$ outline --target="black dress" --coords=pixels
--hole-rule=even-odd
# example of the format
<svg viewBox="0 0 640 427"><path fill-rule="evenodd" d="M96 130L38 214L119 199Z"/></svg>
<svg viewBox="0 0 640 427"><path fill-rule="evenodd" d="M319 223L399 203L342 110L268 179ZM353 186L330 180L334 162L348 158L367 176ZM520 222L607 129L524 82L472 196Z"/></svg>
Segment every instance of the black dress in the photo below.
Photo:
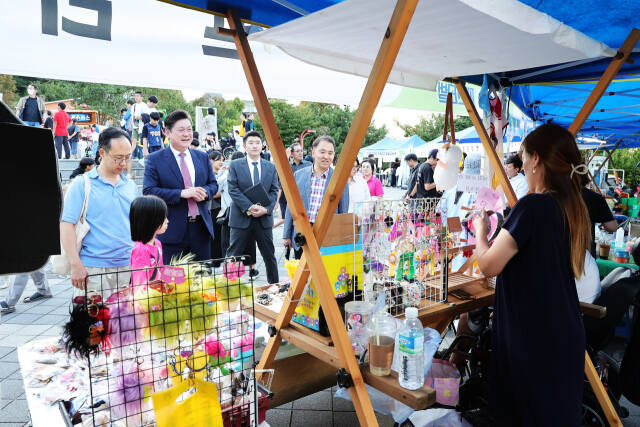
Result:
<svg viewBox="0 0 640 427"><path fill-rule="evenodd" d="M517 242L518 253L509 261L496 281L495 306L492 341L491 405L496 417L506 425L531 426L579 426L581 422L581 408L584 377L585 347L585 334L570 259L569 228L559 204L550 194L529 194L518 201L503 226Z"/></svg>

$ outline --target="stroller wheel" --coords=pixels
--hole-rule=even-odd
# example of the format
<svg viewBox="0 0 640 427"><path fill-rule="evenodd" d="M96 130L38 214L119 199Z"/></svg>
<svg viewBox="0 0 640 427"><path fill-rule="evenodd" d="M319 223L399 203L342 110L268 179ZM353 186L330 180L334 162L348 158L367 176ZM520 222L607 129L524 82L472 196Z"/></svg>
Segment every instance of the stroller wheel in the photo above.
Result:
<svg viewBox="0 0 640 427"><path fill-rule="evenodd" d="M583 395L582 412L582 426L595 427L604 427L609 425L598 401L593 393L585 390Z"/></svg>

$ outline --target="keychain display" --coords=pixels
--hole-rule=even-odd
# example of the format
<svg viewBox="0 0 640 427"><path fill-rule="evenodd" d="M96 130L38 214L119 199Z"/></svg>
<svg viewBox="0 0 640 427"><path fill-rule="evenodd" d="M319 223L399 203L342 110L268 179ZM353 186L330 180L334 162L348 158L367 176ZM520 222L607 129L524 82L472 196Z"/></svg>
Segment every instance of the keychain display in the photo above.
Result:
<svg viewBox="0 0 640 427"><path fill-rule="evenodd" d="M373 303L377 292L384 291L386 295L386 307L388 312L395 316L402 315L406 307L424 308L443 300L446 283L442 274L443 260L451 243L451 237L444 226L437 210L438 199L414 199L410 200L378 200L356 204L358 223L353 232L358 231L362 247L363 282L362 287L356 290L355 298Z"/></svg>

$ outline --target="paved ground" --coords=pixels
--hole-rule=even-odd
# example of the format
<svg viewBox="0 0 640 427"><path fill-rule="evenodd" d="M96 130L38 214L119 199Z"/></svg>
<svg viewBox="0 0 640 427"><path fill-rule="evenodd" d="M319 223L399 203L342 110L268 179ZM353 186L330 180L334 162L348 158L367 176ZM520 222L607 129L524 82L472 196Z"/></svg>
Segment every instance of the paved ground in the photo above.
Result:
<svg viewBox="0 0 640 427"><path fill-rule="evenodd" d="M47 275L54 297L49 299L29 304L17 303L17 312L1 317L0 325L0 427L19 426L30 425L29 413L23 386L22 376L17 357L16 347L30 341L46 337L59 336L61 326L67 321L72 290L68 278L52 274L50 265L46 267ZM272 427L302 426L309 427L340 426L354 426L358 424L353 405L343 399L333 398L334 389L328 389L268 411L267 420ZM287 277L283 264L284 248L280 246L282 227L279 227L274 233L278 263L281 277ZM625 401L624 406L630 409L632 415L623 421L625 426L640 426L640 408ZM260 274L257 279L259 285L266 277L264 266L258 253L258 267ZM393 421L391 417L377 414L381 426L393 426ZM385 188L387 198L398 198L402 191ZM30 280L24 296L30 295L36 290ZM6 297L7 289L0 289L0 298Z"/></svg>

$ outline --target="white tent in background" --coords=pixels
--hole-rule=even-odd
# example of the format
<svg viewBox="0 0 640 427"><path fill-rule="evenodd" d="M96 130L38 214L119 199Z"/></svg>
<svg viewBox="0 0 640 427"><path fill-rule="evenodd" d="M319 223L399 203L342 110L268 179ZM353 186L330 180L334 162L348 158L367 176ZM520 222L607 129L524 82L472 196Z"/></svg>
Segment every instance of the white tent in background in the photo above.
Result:
<svg viewBox="0 0 640 427"><path fill-rule="evenodd" d="M388 136L386 136L381 140L369 146L362 148L359 153L359 157L366 157L372 154L376 157L383 158L390 157L394 157L396 154L396 150L394 146L397 145L398 141Z"/></svg>
<svg viewBox="0 0 640 427"><path fill-rule="evenodd" d="M376 143L360 150L359 155L361 157L365 157L372 154L381 161L389 162L395 160L395 158L401 158L408 154L413 152L426 144L427 143L416 135L407 138L396 140L388 136Z"/></svg>

